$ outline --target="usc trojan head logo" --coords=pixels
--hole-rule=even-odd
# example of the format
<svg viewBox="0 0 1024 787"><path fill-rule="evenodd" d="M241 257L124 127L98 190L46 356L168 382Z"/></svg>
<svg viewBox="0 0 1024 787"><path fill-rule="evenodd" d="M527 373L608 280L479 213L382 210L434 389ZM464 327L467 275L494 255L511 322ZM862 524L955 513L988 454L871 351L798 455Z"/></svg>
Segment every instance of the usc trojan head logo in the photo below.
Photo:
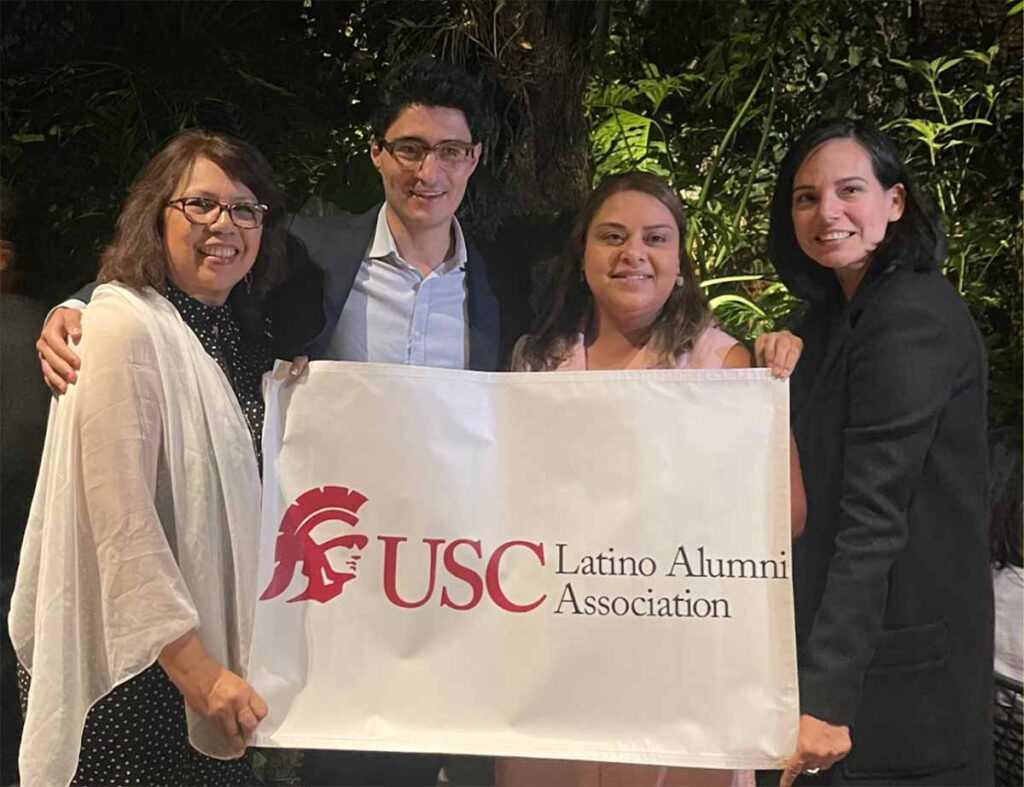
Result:
<svg viewBox="0 0 1024 787"><path fill-rule="evenodd" d="M283 515L275 548L275 571L270 583L261 596L261 600L272 599L284 592L290 584L297 564L302 563L302 572L308 579L306 590L287 601L292 602L310 599L323 603L332 599L343 592L344 585L355 578L359 552L367 546L368 538L361 534L347 533L319 541L315 540L313 530L324 522L337 521L355 527L359 521L356 513L368 499L359 492L343 487L327 486L320 489L311 489L299 496ZM339 563L343 566L340 570L333 568Z"/></svg>

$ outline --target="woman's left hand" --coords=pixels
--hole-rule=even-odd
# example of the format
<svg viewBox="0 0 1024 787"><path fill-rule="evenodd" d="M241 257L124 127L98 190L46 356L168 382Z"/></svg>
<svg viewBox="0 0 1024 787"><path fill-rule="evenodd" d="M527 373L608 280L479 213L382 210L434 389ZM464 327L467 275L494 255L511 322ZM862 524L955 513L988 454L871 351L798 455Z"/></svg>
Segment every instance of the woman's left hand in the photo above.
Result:
<svg viewBox="0 0 1024 787"><path fill-rule="evenodd" d="M206 653L195 631L191 630L162 649L158 661L170 679L182 694L187 704L199 715L218 724L236 755L242 754L258 724L268 713L267 704L246 680L224 667Z"/></svg>
<svg viewBox="0 0 1024 787"><path fill-rule="evenodd" d="M754 353L756 366L770 369L773 376L779 379L784 379L789 377L794 369L803 351L804 344L802 339L789 331L784 331L765 333L759 336L755 341Z"/></svg>
<svg viewBox="0 0 1024 787"><path fill-rule="evenodd" d="M212 686L207 693L191 696L185 695L186 701L205 718L215 719L220 725L229 741L239 750L244 750L259 723L269 713L266 703L247 681L236 674L217 664Z"/></svg>
<svg viewBox="0 0 1024 787"><path fill-rule="evenodd" d="M850 751L852 746L848 725L837 726L805 714L800 717L798 738L796 751L787 761L780 782L780 787L790 787L798 776L804 773L826 770L845 757Z"/></svg>

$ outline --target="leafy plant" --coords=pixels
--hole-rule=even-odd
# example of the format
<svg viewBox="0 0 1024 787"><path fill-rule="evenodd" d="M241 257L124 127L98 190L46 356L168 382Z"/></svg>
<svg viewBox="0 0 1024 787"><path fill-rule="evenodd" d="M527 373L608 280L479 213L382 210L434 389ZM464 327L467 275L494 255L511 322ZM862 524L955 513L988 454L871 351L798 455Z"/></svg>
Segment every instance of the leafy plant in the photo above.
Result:
<svg viewBox="0 0 1024 787"><path fill-rule="evenodd" d="M967 300L989 341L992 374L992 410L995 423L1020 422L1021 248L1020 191L1020 69L993 43L984 48L961 47L930 57L910 54L915 36L905 0L871 3L840 0L825 5L807 0L782 3L687 4L690 22L685 28L669 18L679 12L655 3L644 17L619 8L603 70L596 74L587 93L595 178L624 169L639 169L663 175L676 188L688 209L688 245L719 321L737 335L749 337L790 324L798 303L777 279L764 253L770 199L779 164L792 136L819 116L869 116L900 139L921 182L933 193L949 227L950 249L947 272ZM660 38L660 30L670 28L676 39Z"/></svg>

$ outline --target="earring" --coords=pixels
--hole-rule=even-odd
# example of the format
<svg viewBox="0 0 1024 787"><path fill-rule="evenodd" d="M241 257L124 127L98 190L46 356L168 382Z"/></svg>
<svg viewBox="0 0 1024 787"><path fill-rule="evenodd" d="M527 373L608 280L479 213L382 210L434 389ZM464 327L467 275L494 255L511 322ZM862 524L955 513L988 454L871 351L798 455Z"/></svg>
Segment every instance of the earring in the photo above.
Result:
<svg viewBox="0 0 1024 787"><path fill-rule="evenodd" d="M683 287L685 284L684 278L683 278L682 274L678 274L675 279L675 286L679 288Z"/></svg>
<svg viewBox="0 0 1024 787"><path fill-rule="evenodd" d="M245 283L246 293L247 296L251 296L252 278L252 274L251 270L247 271L243 278Z"/></svg>

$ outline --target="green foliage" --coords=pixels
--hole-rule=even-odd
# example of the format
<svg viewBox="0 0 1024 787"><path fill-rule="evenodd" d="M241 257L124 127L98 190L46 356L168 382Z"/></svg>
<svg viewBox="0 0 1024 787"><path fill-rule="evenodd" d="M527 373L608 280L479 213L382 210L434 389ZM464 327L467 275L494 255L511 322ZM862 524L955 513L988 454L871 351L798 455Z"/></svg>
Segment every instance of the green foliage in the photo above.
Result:
<svg viewBox="0 0 1024 787"><path fill-rule="evenodd" d="M358 0L98 2L0 2L3 25L0 130L3 236L12 240L33 292L51 301L94 275L100 246L110 238L120 203L138 169L176 130L196 125L244 136L265 152L297 210L362 209L380 197L380 183L367 158L367 114L376 84L391 61L424 50L484 74L495 123L468 202L494 225L496 215L561 212L583 188L586 162L576 138L584 63L595 62L585 96L593 174L641 168L668 177L689 207L688 248L724 327L747 338L791 323L798 304L780 284L764 254L769 203L780 159L794 134L820 116L869 116L900 139L918 178L934 195L948 224L951 246L947 272L971 307L990 345L993 423L1019 423L1021 410L1021 75L1019 59L1004 50L1013 35L936 38L920 27L918 0L689 0L685 3L638 0L543 4L517 0ZM1019 25L1024 3L1007 2L1007 19Z"/></svg>
<svg viewBox="0 0 1024 787"><path fill-rule="evenodd" d="M990 357L993 423L1019 422L1021 410L1021 363L1020 359L1022 230L1020 206L1020 132L1021 82L1019 68L1011 69L1000 57L998 45L983 51L964 49L958 56L898 62L922 88L917 103L918 117L894 119L889 125L894 129L905 128L908 144L922 162L927 157L928 165L920 168L945 217L951 242L946 272L970 305L986 338Z"/></svg>
<svg viewBox="0 0 1024 787"><path fill-rule="evenodd" d="M950 230L950 253L946 272L967 300L990 344L993 423L1019 423L1021 367L1020 67L993 42L984 48L961 47L926 57L912 55L914 33L905 0L878 2L794 0L783 3L690 3L683 7L654 4L642 17L619 5L602 69L593 79L588 92L594 177L636 168L664 175L676 187L688 209L688 246L719 319L734 334L749 337L792 324L798 304L777 279L765 253L770 199L779 163L794 134L820 116L869 117L898 138L920 183L934 195ZM684 9L689 19L685 26L672 19Z"/></svg>

